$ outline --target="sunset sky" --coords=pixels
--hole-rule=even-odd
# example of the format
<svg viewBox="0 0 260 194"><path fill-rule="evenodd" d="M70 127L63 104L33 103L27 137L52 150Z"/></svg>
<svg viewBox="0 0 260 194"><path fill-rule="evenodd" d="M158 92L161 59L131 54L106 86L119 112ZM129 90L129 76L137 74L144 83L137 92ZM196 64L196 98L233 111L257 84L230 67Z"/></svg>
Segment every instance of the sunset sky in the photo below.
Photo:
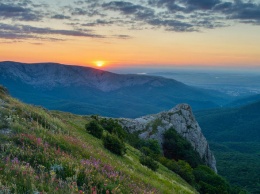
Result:
<svg viewBox="0 0 260 194"><path fill-rule="evenodd" d="M103 0L0 0L0 61L39 62L56 62L76 65L114 67L167 67L176 65L181 66L201 66L205 65L212 66L260 66L260 0L249 1L237 0L129 0L117 1Z"/></svg>

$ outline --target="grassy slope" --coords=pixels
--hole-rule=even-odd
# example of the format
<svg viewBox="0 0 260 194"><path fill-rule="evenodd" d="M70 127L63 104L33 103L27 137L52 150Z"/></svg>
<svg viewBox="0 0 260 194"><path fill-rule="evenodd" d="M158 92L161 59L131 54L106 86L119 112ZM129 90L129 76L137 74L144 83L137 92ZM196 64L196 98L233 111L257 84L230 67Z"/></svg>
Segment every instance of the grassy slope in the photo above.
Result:
<svg viewBox="0 0 260 194"><path fill-rule="evenodd" d="M85 132L84 125L89 121L88 117L78 116L67 113L55 112L51 112L41 108L23 104L12 98L3 94L2 88L0 88L0 158L0 191L11 191L11 193L35 193L39 192L48 193L95 193L95 191L106 193L145 193L196 193L196 191L177 175L173 173L161 165L157 172L152 171L139 163L139 151L129 146L126 155L122 157L117 156L104 149L101 141L91 136Z"/></svg>

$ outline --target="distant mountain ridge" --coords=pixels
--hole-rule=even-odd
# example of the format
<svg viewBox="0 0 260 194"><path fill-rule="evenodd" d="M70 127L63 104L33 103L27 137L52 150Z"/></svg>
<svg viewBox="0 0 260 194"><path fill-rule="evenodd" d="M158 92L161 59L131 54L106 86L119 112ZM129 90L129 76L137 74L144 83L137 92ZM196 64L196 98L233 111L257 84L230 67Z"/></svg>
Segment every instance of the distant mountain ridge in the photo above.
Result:
<svg viewBox="0 0 260 194"><path fill-rule="evenodd" d="M129 74L125 75L118 74L105 71L88 67L79 66L65 65L54 63L49 63L27 64L11 62L0 62L0 68L3 77L8 78L21 79L25 83L36 87L40 87L46 89L50 89L61 86L64 87L73 85L74 86L85 86L90 87L106 92L117 90L124 87L134 86L139 85L143 85L148 83L152 86L157 87L162 86L169 83L174 83L177 85L185 85L180 82L176 81L172 79L162 79L161 77Z"/></svg>
<svg viewBox="0 0 260 194"><path fill-rule="evenodd" d="M13 62L0 62L0 83L9 89L10 93L24 102L43 106L49 109L54 109L71 112L79 114L99 114L104 116L121 117L129 117L133 118L166 110L180 103L187 103L191 105L194 110L204 109L218 107L226 102L226 97L217 92L191 87L175 80L161 77L141 75L122 75L87 67L76 66L51 63L28 64Z"/></svg>
<svg viewBox="0 0 260 194"><path fill-rule="evenodd" d="M202 127L203 131L208 139L212 141L223 142L227 141L236 142L260 142L260 100L240 107L230 108L224 108L211 110L207 110L195 112L198 121Z"/></svg>
<svg viewBox="0 0 260 194"><path fill-rule="evenodd" d="M239 107L244 105L245 106L251 103L253 103L259 101L260 101L260 94L255 94L257 95L254 95L247 97L236 100L228 104L227 107Z"/></svg>

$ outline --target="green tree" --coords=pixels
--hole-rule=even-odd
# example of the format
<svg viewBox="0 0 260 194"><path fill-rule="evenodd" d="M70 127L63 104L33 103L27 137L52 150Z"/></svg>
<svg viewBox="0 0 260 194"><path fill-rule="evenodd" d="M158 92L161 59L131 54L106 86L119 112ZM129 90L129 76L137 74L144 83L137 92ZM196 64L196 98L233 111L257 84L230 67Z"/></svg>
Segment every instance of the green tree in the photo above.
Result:
<svg viewBox="0 0 260 194"><path fill-rule="evenodd" d="M103 143L105 148L118 155L123 156L126 152L126 148L124 142L115 135L114 134L110 135L112 134L107 134L103 139Z"/></svg>
<svg viewBox="0 0 260 194"><path fill-rule="evenodd" d="M208 167L203 165L199 165L198 167L194 169L193 174L194 172L195 179L198 184L197 189L198 187L198 191L202 194L208 194L206 193L215 194L220 194L218 193L226 194L231 193L231 188L228 182L220 176L218 175L212 170Z"/></svg>
<svg viewBox="0 0 260 194"><path fill-rule="evenodd" d="M124 140L126 136L126 132L125 131L122 127L118 122L118 121L115 120L110 118L111 119L108 119L104 118L100 120L100 123L105 130L112 134L114 134L119 138L122 140Z"/></svg>
<svg viewBox="0 0 260 194"><path fill-rule="evenodd" d="M194 185L195 181L195 178L193 174L193 170L192 168L186 161L180 160L177 162L178 161L168 159L164 157L160 157L159 160L159 162L174 172L179 175L185 180L192 185Z"/></svg>
<svg viewBox="0 0 260 194"><path fill-rule="evenodd" d="M164 156L170 159L180 160L184 160L188 162L193 168L199 165L199 164L203 164L202 160L199 155L193 148L191 144L187 140L177 133L175 129L171 128L170 129L166 131L163 135L163 146Z"/></svg>
<svg viewBox="0 0 260 194"><path fill-rule="evenodd" d="M148 156L142 155L140 158L140 162L141 164L146 166L151 169L151 170L156 171L159 167L158 163L152 159L152 158Z"/></svg>
<svg viewBox="0 0 260 194"><path fill-rule="evenodd" d="M103 134L103 127L99 125L97 121L95 120L90 121L88 124L87 123L85 127L87 132L88 132L92 135L100 139L102 138Z"/></svg>
<svg viewBox="0 0 260 194"><path fill-rule="evenodd" d="M181 177L189 183L192 184L194 184L195 180L195 178L193 174L193 170L191 166L186 161L180 160L177 163L178 173Z"/></svg>

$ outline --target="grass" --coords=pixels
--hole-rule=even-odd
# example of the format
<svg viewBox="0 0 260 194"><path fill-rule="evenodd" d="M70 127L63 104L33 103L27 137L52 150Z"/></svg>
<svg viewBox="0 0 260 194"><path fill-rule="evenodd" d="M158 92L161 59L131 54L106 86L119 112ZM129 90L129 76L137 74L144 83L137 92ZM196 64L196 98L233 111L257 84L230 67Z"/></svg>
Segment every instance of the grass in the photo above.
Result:
<svg viewBox="0 0 260 194"><path fill-rule="evenodd" d="M160 165L158 171L154 172L139 163L140 152L127 144L127 153L122 157L113 154L104 148L101 140L93 137L85 131L85 124L89 122L90 118L86 116L80 116L62 112L54 111L49 111L42 108L24 104L0 91L0 158L0 193L52 193L56 194L63 193L145 193L196 193L196 191L175 173Z"/></svg>

